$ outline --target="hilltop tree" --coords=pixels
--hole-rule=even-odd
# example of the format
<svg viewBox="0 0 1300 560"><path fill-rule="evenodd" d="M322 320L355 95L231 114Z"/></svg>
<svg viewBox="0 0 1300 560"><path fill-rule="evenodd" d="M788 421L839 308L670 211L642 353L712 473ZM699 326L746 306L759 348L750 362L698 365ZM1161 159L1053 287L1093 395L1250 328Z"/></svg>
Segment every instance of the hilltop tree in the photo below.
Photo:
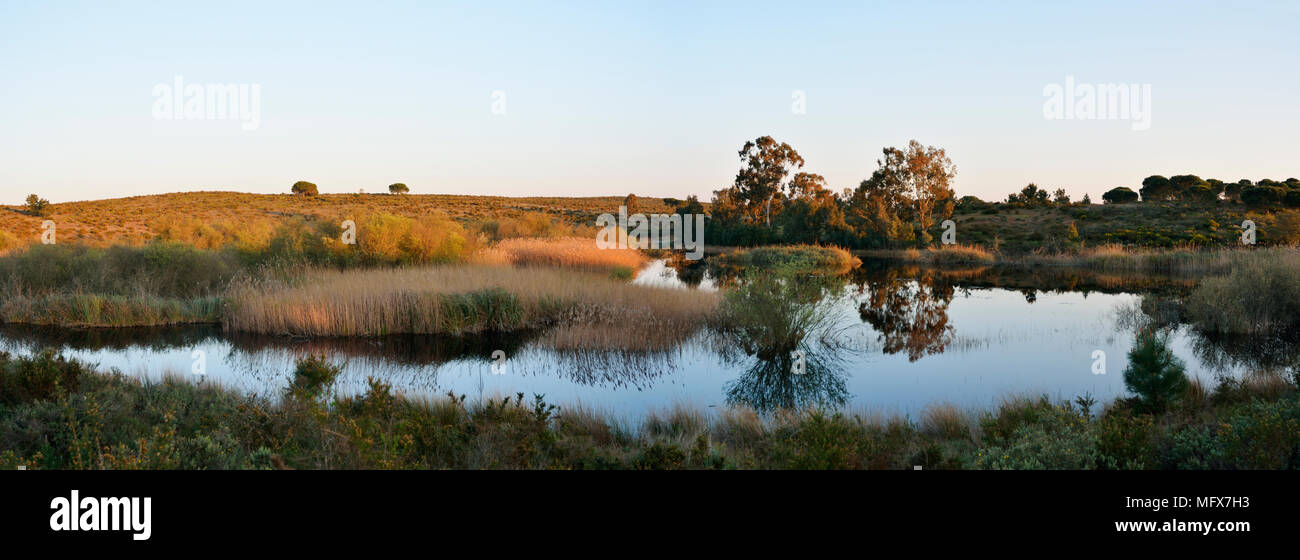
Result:
<svg viewBox="0 0 1300 560"><path fill-rule="evenodd" d="M623 205L629 215L637 213L638 207L638 200L635 194L630 193L624 198Z"/></svg>
<svg viewBox="0 0 1300 560"><path fill-rule="evenodd" d="M1041 189L1034 183L1029 183L1018 193L1014 193L1007 196L1007 204L1026 206L1045 206L1049 204L1049 192L1045 189Z"/></svg>
<svg viewBox="0 0 1300 560"><path fill-rule="evenodd" d="M1070 199L1064 188L1059 188L1053 192L1053 203L1064 206L1070 204Z"/></svg>
<svg viewBox="0 0 1300 560"><path fill-rule="evenodd" d="M1256 186L1243 189L1240 195L1240 200L1245 204L1252 207L1268 207L1276 204L1282 201L1286 193L1285 189L1279 187L1265 186Z"/></svg>
<svg viewBox="0 0 1300 560"><path fill-rule="evenodd" d="M1143 180L1139 193L1143 202L1162 201L1172 200L1176 193L1176 187L1169 179L1159 175L1152 175Z"/></svg>
<svg viewBox="0 0 1300 560"><path fill-rule="evenodd" d="M290 188L292 193L307 196L314 196L318 194L318 190L315 184L305 181L298 181Z"/></svg>
<svg viewBox="0 0 1300 560"><path fill-rule="evenodd" d="M1117 187L1106 192L1102 196L1104 203L1111 204L1121 204L1135 202L1139 199L1139 194L1126 187Z"/></svg>
<svg viewBox="0 0 1300 560"><path fill-rule="evenodd" d="M390 194L404 194L409 192L409 188L403 183L394 183L388 187Z"/></svg>
<svg viewBox="0 0 1300 560"><path fill-rule="evenodd" d="M49 205L49 201L40 197L35 194L31 194L26 198L25 203L29 214L40 217L45 216Z"/></svg>

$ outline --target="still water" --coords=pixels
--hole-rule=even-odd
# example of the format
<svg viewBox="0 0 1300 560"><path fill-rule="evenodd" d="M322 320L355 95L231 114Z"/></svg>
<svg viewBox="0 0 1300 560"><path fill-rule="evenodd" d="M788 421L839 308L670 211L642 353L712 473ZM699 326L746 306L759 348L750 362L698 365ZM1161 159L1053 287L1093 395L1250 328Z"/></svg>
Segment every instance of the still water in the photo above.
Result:
<svg viewBox="0 0 1300 560"><path fill-rule="evenodd" d="M157 329L69 330L10 326L0 329L0 350L26 355L50 346L72 357L141 378L158 379L166 375L185 376L249 393L277 396L288 383L295 359L316 352L344 365L335 391L343 395L365 391L367 377L381 378L408 396L466 395L469 399L522 393L545 395L546 401L564 406L580 405L631 419L673 406L718 407L735 404L763 409L820 402L857 411L916 414L930 404L946 402L973 409L991 407L1007 395L1024 394L1070 399L1089 393L1101 403L1125 394L1122 376L1137 320L1157 315L1191 283L1159 278L1115 278L1045 271L1031 273L981 268L953 272L870 261L829 287L821 302L833 326L833 342L813 341L801 346L803 375L791 375L791 360L747 353L704 331L668 351L649 353L555 351L536 341L535 333L504 336L396 336L362 339L307 339L227 333L213 326ZM1259 353L1221 346L1172 321L1174 351L1186 364L1188 374L1212 384L1218 375L1238 375L1259 365ZM670 266L660 260L641 272L634 282L683 289L715 290L736 280L715 273ZM492 360L496 349L507 355L503 363ZM203 362L203 375L194 374L195 361Z"/></svg>

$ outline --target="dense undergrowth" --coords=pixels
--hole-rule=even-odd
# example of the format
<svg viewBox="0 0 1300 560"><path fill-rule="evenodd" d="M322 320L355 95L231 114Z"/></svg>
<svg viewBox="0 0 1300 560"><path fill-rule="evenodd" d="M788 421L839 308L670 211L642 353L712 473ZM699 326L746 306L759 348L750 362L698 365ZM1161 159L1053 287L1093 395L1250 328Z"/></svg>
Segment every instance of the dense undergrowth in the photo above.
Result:
<svg viewBox="0 0 1300 560"><path fill-rule="evenodd" d="M682 408L651 415L635 426L588 410L553 406L539 396L497 397L475 403L454 395L432 400L406 399L380 381L371 380L369 391L354 397L331 397L330 385L339 370L319 357L300 360L289 387L279 396L246 396L214 386L173 379L152 383L91 371L86 365L45 352L31 358L0 356L0 468L80 469L463 468L508 469L719 469L766 468L835 469L898 468L959 469L1300 469L1300 402L1294 382L1275 378L1227 379L1210 392L1193 383L1164 413L1138 413L1130 400L1121 400L1094 414L1090 399L1056 403L1044 398L1012 398L990 411L973 414L948 406L931 407L921 418L884 418L811 408L762 416L744 408L711 413Z"/></svg>

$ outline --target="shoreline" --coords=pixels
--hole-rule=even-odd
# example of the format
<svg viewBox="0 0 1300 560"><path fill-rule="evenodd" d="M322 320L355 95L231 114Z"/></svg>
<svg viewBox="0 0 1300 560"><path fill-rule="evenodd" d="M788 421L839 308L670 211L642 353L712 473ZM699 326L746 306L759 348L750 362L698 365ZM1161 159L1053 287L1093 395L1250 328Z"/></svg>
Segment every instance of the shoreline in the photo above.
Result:
<svg viewBox="0 0 1300 560"><path fill-rule="evenodd" d="M1300 401L1295 385L1282 379L1228 381L1213 389L1194 384L1180 400L1162 413L1140 413L1124 398L1097 409L1085 399L1055 402L1046 397L1009 396L990 410L972 411L937 403L918 416L870 415L814 407L760 415L745 407L703 411L682 406L648 414L636 425L589 408L549 404L541 396L494 397L475 402L454 394L435 399L408 399L373 377L365 394L325 400L338 368L315 358L300 360L285 395L277 401L174 378L147 382L97 370L46 352L29 359L0 355L0 436L12 444L0 456L0 469L146 468L151 469L443 469L913 469L1172 469L1294 468L1291 446L1300 444ZM1198 437L1206 450L1189 455L1174 444ZM33 431L29 420L48 426Z"/></svg>

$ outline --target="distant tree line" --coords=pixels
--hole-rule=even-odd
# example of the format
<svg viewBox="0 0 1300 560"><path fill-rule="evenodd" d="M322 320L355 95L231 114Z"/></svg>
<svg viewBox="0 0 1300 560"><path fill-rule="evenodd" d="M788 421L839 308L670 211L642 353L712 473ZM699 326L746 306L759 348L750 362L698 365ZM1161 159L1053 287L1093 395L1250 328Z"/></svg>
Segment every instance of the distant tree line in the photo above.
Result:
<svg viewBox="0 0 1300 560"><path fill-rule="evenodd" d="M1245 204L1252 207L1263 208L1283 206L1300 208L1300 179L1290 178L1284 181L1265 179L1255 182L1245 179L1230 183L1215 179L1206 180L1194 175L1179 175L1168 177L1153 175L1143 180L1141 188L1137 191L1121 186L1106 191L1101 198L1105 204L1117 204L1144 202L1180 202L1214 204L1229 202ZM1063 188L1049 191L1031 183L1018 192L1009 195L1003 204L1013 207L1040 207L1082 205L1092 204L1087 194L1077 202L1072 201ZM993 205L972 196L964 196L956 202L958 210L983 210Z"/></svg>
<svg viewBox="0 0 1300 560"><path fill-rule="evenodd" d="M1243 203L1251 207L1264 208L1283 206L1300 208L1300 179L1289 178L1284 181L1265 179L1255 182L1245 178L1231 183L1216 179L1203 179L1195 175L1177 175L1167 178L1160 175L1152 175L1143 180L1141 188L1136 192L1126 187L1113 188L1102 196L1108 204L1137 202L1139 198L1144 202L1184 202L1214 204L1225 202Z"/></svg>

